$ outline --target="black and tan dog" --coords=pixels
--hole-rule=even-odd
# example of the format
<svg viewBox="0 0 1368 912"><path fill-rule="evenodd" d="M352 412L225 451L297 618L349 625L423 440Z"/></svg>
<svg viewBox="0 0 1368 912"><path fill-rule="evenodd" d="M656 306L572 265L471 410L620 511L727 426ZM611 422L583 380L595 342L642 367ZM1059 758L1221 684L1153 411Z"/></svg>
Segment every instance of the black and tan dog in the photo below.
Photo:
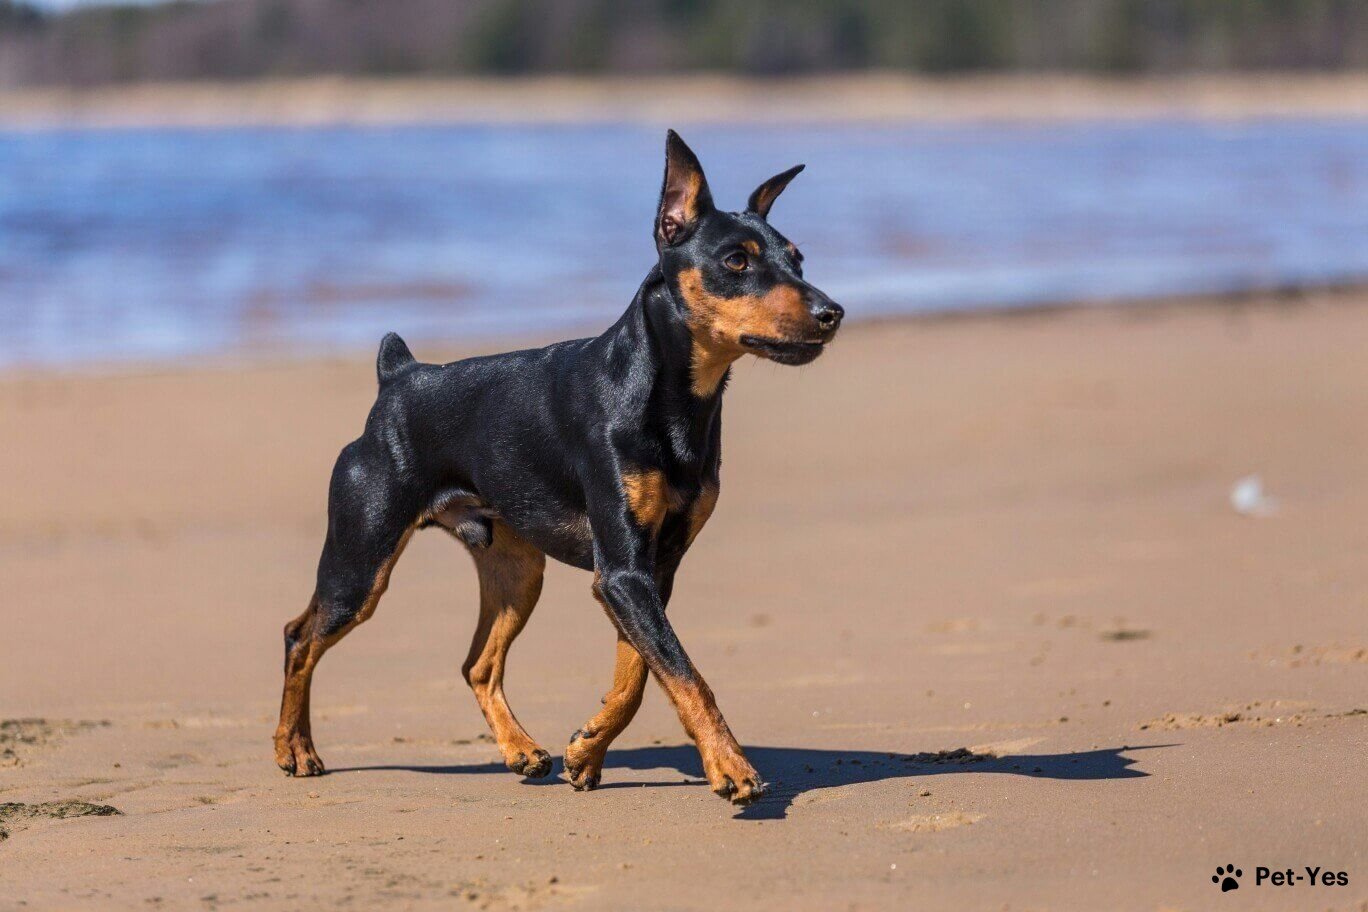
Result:
<svg viewBox="0 0 1368 912"><path fill-rule="evenodd" d="M571 737L564 764L576 790L596 787L607 749L636 713L649 670L667 693L699 750L712 790L736 803L753 802L767 787L746 758L665 615L675 572L713 510L719 491L721 400L732 362L748 352L790 366L811 363L834 337L844 311L802 278L801 253L766 222L771 205L802 166L777 174L754 191L743 214L715 209L700 162L672 131L654 232L659 258L620 321L599 337L442 365L418 364L398 335L386 336L377 357L380 391L361 437L341 450L330 484L328 529L311 603L285 630L285 683L275 748L277 763L291 775L319 775L325 770L312 743L309 718L310 678L324 652L373 613L397 560L414 530L438 524L463 542L476 562L480 584L480 617L464 671L510 770L532 778L549 774L552 759L522 728L505 700L502 683L507 652L538 602L546 556L594 573L592 591L618 630L614 681L599 712Z"/></svg>

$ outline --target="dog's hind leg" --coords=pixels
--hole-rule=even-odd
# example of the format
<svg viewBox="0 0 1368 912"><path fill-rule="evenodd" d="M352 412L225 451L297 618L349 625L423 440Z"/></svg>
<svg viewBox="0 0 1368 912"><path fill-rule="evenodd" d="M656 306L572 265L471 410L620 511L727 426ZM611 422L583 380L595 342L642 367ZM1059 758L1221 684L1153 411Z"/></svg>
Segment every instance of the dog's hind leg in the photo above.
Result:
<svg viewBox="0 0 1368 912"><path fill-rule="evenodd" d="M309 706L312 672L325 652L373 613L388 584L390 574L414 528L412 512L404 510L408 500L391 482L392 474L382 459L367 459L365 450L354 444L343 451L334 473L329 504L329 528L319 565L316 590L306 611L285 626L285 676L279 724L275 734L275 761L289 776L321 775L325 769L312 743Z"/></svg>
<svg viewBox="0 0 1368 912"><path fill-rule="evenodd" d="M542 778L551 771L551 757L528 734L513 714L504 695L503 682L507 653L534 608L542 589L545 555L524 540L504 521L492 522L492 534L488 545L468 547L476 565L480 584L480 616L463 672L489 725L509 769L530 778Z"/></svg>

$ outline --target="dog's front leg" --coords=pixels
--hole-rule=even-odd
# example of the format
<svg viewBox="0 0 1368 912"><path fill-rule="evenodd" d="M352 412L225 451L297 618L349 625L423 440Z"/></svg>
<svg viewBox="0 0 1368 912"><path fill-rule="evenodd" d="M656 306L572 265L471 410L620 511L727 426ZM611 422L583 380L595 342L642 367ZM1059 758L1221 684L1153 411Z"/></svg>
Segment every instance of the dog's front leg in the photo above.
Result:
<svg viewBox="0 0 1368 912"><path fill-rule="evenodd" d="M594 592L623 637L641 656L678 711L683 726L700 751L704 770L714 793L738 804L748 804L765 794L766 786L744 755L715 702L713 694L689 658L667 618L656 575L656 538L666 510L663 478L643 487L629 481L616 489L619 496L591 506L590 515L594 538L595 570ZM648 501L661 499L658 505Z"/></svg>

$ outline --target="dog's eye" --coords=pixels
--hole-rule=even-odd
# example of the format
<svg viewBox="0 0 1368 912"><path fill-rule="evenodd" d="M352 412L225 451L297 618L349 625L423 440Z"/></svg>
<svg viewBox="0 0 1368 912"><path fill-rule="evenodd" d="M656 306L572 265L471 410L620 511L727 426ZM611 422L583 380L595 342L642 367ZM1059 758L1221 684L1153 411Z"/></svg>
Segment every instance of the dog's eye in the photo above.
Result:
<svg viewBox="0 0 1368 912"><path fill-rule="evenodd" d="M724 265L729 269L735 272L740 272L745 270L749 264L749 260L745 253L738 251L734 251L726 256L723 260Z"/></svg>

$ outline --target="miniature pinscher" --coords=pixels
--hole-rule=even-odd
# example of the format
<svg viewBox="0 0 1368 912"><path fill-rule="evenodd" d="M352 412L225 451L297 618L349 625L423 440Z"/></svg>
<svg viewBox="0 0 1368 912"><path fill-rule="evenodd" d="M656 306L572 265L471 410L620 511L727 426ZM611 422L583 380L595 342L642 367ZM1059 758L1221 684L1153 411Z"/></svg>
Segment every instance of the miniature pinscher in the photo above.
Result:
<svg viewBox="0 0 1368 912"><path fill-rule="evenodd" d="M601 710L572 735L563 763L575 790L596 788L608 748L638 711L648 673L655 675L698 748L712 791L739 805L757 800L768 787L747 759L665 614L681 559L712 514L719 492L721 401L733 362L749 353L786 365L805 365L818 357L839 329L844 310L803 278L801 253L766 220L775 201L803 165L766 180L751 195L744 213L717 210L698 159L672 130L653 233L659 257L622 317L601 336L441 365L419 363L395 333L383 338L377 360L379 392L362 436L342 449L331 478L327 530L313 596L305 612L285 626L285 681L275 748L277 764L292 776L320 775L325 769L312 743L309 713L311 675L324 652L373 614L396 562L415 530L439 525L467 546L478 571L481 615L463 670L509 769L526 777L545 777L553 761L516 720L502 691L506 654L538 601L547 556L593 573L592 591L617 630L616 667Z"/></svg>

